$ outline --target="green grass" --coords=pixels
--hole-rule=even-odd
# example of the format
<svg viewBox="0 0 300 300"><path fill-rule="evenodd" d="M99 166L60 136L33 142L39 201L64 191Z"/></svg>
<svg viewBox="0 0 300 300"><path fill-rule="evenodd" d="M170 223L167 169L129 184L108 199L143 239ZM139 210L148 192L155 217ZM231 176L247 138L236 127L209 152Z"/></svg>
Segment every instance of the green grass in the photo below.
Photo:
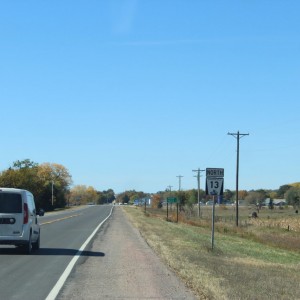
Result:
<svg viewBox="0 0 300 300"><path fill-rule="evenodd" d="M168 265L185 281L187 285L195 291L200 299L300 299L300 250L289 250L260 241L261 236L255 233L253 228L249 231L243 229L235 230L230 228L224 233L220 225L215 234L215 246L213 252L211 248L211 230L208 224L204 222L204 226L193 226L183 223L166 222L164 218L153 217L149 212L146 216L143 210L127 207L124 210L132 222L139 230L147 242ZM295 236L294 232L283 232L283 235L289 234ZM263 235L269 235L265 227ZM269 234L274 236L274 227ZM279 230L277 237L281 235Z"/></svg>

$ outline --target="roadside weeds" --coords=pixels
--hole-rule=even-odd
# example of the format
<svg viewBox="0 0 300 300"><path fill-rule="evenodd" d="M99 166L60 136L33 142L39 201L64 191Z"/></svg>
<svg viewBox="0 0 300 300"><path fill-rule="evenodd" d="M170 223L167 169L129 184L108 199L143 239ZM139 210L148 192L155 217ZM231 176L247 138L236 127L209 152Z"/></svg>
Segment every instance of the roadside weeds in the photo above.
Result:
<svg viewBox="0 0 300 300"><path fill-rule="evenodd" d="M163 260L185 281L187 285L195 291L200 299L300 299L300 252L292 251L262 244L258 241L245 238L232 233L216 233L216 246L213 252L210 246L211 234L209 228L191 226L186 224L167 222L161 218L146 216L142 210L128 207L123 209L131 221L138 229L146 241Z"/></svg>

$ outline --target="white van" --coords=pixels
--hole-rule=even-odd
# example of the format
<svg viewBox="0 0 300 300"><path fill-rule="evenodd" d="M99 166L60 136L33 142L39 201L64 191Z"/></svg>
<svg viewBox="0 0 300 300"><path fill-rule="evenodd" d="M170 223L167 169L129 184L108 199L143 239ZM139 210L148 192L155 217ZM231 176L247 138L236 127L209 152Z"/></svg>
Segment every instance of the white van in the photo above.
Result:
<svg viewBox="0 0 300 300"><path fill-rule="evenodd" d="M33 249L39 249L40 245L40 227L38 221L33 194L28 191L20 189L8 188L0 188L0 244L5 245L14 245L23 249L29 255Z"/></svg>

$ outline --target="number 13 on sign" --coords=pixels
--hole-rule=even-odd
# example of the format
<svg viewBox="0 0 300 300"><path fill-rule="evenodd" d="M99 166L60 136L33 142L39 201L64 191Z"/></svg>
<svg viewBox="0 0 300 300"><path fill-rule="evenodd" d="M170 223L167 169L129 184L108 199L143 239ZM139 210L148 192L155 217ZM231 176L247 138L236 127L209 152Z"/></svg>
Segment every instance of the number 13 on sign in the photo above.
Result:
<svg viewBox="0 0 300 300"><path fill-rule="evenodd" d="M206 183L206 194L209 195L222 195L223 193L223 178L207 178Z"/></svg>

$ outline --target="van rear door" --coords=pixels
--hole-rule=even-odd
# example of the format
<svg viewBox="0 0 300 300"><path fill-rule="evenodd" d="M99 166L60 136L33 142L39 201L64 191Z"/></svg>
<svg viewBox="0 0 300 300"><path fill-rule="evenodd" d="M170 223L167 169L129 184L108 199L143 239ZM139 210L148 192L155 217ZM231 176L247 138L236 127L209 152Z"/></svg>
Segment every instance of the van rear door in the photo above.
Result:
<svg viewBox="0 0 300 300"><path fill-rule="evenodd" d="M0 236L19 236L22 234L23 224L23 214L22 195L19 193L5 192L0 191Z"/></svg>

